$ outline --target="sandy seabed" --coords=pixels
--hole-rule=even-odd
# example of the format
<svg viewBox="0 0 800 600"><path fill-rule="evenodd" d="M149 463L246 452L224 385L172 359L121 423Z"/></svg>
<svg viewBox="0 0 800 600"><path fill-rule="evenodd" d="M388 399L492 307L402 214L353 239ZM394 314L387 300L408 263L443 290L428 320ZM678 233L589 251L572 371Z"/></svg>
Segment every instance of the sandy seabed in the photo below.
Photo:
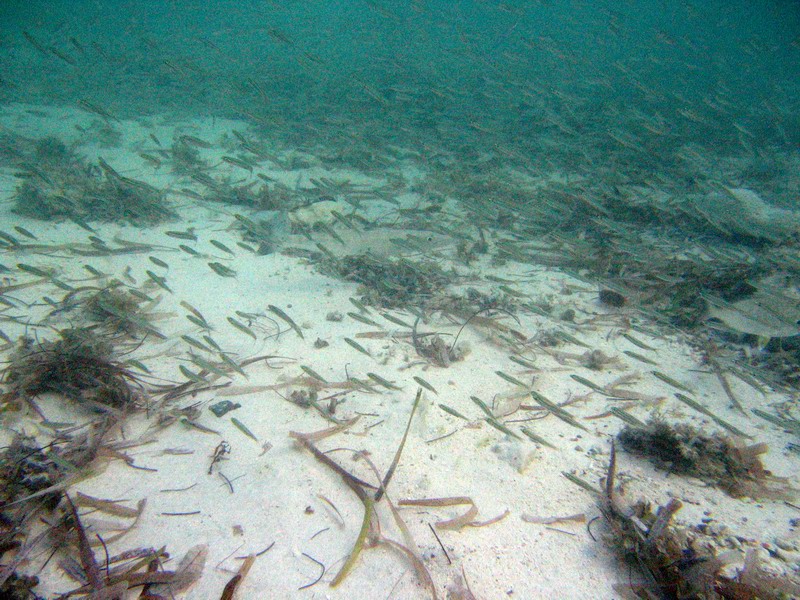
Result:
<svg viewBox="0 0 800 600"><path fill-rule="evenodd" d="M600 518L589 531L586 523L599 515L598 498L563 476L569 472L598 487L608 467L611 440L625 424L608 410L615 405L644 421L655 411L669 422L686 422L707 433L721 431L712 419L674 398L677 390L651 373L655 370L681 382L708 411L770 447L762 460L776 476L796 478L799 457L785 448L792 437L770 423L737 411L687 335L662 329L633 308L600 304L596 287L558 269L509 263L496 267L484 256L467 267L454 261L455 242L439 234L390 228L336 228L340 242L319 231L312 240L288 233L277 251L260 257L241 248L233 215L245 210L189 199L167 165L156 171L141 160L150 132L166 141L181 133L212 141L244 124L217 120L177 123L151 121L116 124L123 142L112 148L83 143L77 151L91 161L100 156L120 173L166 189L179 219L149 228L92 223L93 235L71 222L52 223L19 217L11 211L17 182L11 169L0 170L3 230L20 226L37 236L27 247L5 250L7 286L37 279L14 267L19 263L55 269L58 279L74 287L119 280L158 299L149 310L164 340L151 335L129 355L149 367L145 385L186 381L179 367L198 373L183 335L199 340L203 333L186 318L188 302L211 324L213 340L236 362L271 355L225 377L208 376L216 388L187 395L161 411L197 406L199 428L180 421L155 431L159 411L144 410L128 415L112 437L143 442L125 449L134 466L115 459L68 490L133 506L147 499L136 526L108 546L112 555L133 548L166 548L175 563L194 546L207 545L208 551L200 580L176 596L191 599L218 598L247 555L259 554L236 592L236 598L430 598L407 554L387 546L365 548L342 583L331 587L363 527L364 505L338 474L297 443L291 432L309 433L335 426L312 406L292 401L291 392L314 390L323 409L336 397L336 420L358 422L315 444L344 469L375 485L378 481L363 455L383 474L389 469L404 433L421 380L436 391L425 388L388 490L440 597L467 598L466 582L476 598L613 599L638 573L603 541L608 531ZM479 320L466 326L458 341L459 358L444 368L418 356L410 330L380 316L384 311L411 326L417 317L407 310L359 309L359 285L321 273L309 260L283 248L314 248L319 241L336 254L432 259L460 274L451 291L473 288L490 295L503 285L522 301L549 305L549 313L494 314L497 329ZM617 475L628 497L662 505L674 497L684 503L677 524L709 523L745 548L797 545L797 508L780 500L735 499L699 480L668 474L642 459L620 451ZM78 315L53 312L43 297L59 298L65 293L44 281L15 291L14 300L30 310L2 327L11 340L25 334L46 340L78 321ZM4 127L31 138L53 135L76 139L75 123L87 120L81 111L7 107L0 118ZM346 170L331 170L307 155L306 166L289 172L263 162L257 171L293 187L321 178L378 186L383 181ZM35 549L20 570L40 574L39 594L48 598L77 587L54 559L38 572L52 550L45 545ZM69 245L88 244L88 235L151 245L149 252L92 257L70 256ZM97 415L51 394L36 401L47 421L78 423ZM4 416L3 437L22 431L46 443L50 431L33 412ZM762 393L735 377L727 378L746 411L787 400L777 392ZM478 511L463 528L440 526L471 508L467 502L451 506L401 506L402 500L469 497ZM420 199L408 193L396 204L376 200L362 210L363 217L390 223L399 208L416 206ZM209 148L201 154L218 172L247 183L256 175L220 160L225 151ZM374 507L383 537L407 544L385 499ZM531 399L529 388L564 406L586 430L549 415ZM434 315L417 328L451 342L462 324ZM531 367L510 360L504 337L511 330L529 342ZM86 530L107 536L120 520L81 509ZM572 376L634 392L638 399L623 401L593 390ZM390 239L415 234L429 244L429 252L401 251ZM515 438L493 426L472 397L478 397ZM208 408L225 399L241 406L219 418ZM223 277L209 267L211 261L233 269L235 276ZM174 239L166 231L193 231L197 241ZM278 307L296 323L303 337L269 307ZM557 347L544 344L545 332L561 332ZM798 566L791 548L784 556L787 571ZM171 290L160 288L145 272L155 272ZM636 361L625 350L646 356L658 366ZM208 242L213 238L235 251L231 256ZM230 323L230 317L250 328L256 339ZM109 277L94 279L85 268L87 264ZM548 524L535 520L582 515ZM522 426L548 444L526 438ZM351 377L369 384L354 390ZM223 442L227 452L211 465ZM651 349L636 347L624 332ZM599 365L590 353L603 352ZM198 256L180 250L187 244ZM94 547L100 563L104 549ZM344 340L354 340L366 354Z"/></svg>

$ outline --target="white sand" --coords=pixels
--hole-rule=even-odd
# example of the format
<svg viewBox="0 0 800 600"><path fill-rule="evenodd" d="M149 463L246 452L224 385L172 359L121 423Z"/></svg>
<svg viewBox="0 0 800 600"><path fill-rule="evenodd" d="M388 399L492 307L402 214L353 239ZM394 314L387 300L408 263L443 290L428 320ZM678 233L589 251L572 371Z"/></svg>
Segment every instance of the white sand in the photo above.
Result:
<svg viewBox="0 0 800 600"><path fill-rule="evenodd" d="M627 388L664 399L656 404L632 403L630 413L644 420L656 409L671 421L680 419L710 432L719 430L710 420L673 398L674 389L649 374L655 368L693 388L695 398L713 412L771 447L764 461L776 475L796 477L798 457L783 450L791 438L757 417L745 418L733 409L714 375L703 370L701 357L681 334L660 332L632 308L610 309L598 305L595 287L557 271L514 263L498 268L485 262L457 268L465 284L489 293L499 285L480 277L488 274L513 280L511 287L524 297L553 304L552 318L520 313L520 324L501 316L500 321L532 338L544 330L560 330L619 361L599 371L585 368L577 357L588 349L565 342L549 355L532 345L535 373L513 363L490 329L467 325L459 344L467 356L447 368L428 366L417 356L406 332L369 310L379 329L346 317L340 323L325 320L329 311L356 312L357 285L322 275L302 259L277 254L255 256L235 246L240 234L229 229L236 208L207 206L176 195L181 220L146 230L106 225L96 234L110 243L114 236L171 248L144 254L82 259L20 252L6 254L1 261L11 269L17 262L58 268L60 278L74 285L86 278L85 263L121 279L127 267L138 285L147 282L147 268L165 276L173 294L148 285L148 294L160 296L155 324L169 340L148 339L134 355L167 381L182 381L188 348L179 335L201 336L178 302L187 300L214 325L213 338L237 361L264 354L285 357L247 366L248 379L233 374L228 388L181 399L175 406L202 405L201 424L220 433L205 433L179 423L156 433L152 442L126 451L145 472L118 461L71 489L98 497L148 503L138 525L108 549L113 554L133 547L162 547L176 560L195 544L208 544L210 553L202 577L182 598L216 599L245 556L275 545L255 561L236 598L428 598L406 556L383 548L365 550L345 581L334 589L329 585L356 541L364 507L342 479L294 444L289 432L311 432L331 426L314 410L301 408L280 397L312 383L300 365L312 368L332 385L320 387L320 397L339 392L348 375L364 379L373 371L403 389L347 393L336 414L340 419L363 415L350 430L318 443L322 449L345 448L329 456L363 479L374 482L376 477L352 451L366 451L382 474L388 469L404 431L418 385L412 378L418 375L438 390L438 396L426 390L389 492L392 500L471 496L483 522L508 511L506 518L490 526L437 531L450 557L446 559L428 525L464 513L465 507L399 509L442 598L464 573L476 598L617 598L614 586L638 578L601 539L607 530L599 519L592 527L596 542L581 522L547 526L524 522L522 516L600 515L594 497L562 476L569 471L597 486L608 464L610 439L622 428L621 420L604 414L615 403L570 378L573 373L604 386L622 376L639 375ZM735 500L703 483L653 469L647 461L620 452L619 476L628 496L663 504L673 496L685 503L676 520L689 525L708 518L753 544L798 536L789 523L799 512L779 501ZM518 420L535 413L513 410L517 403L534 404L525 390L502 379L495 371L511 374L555 402L584 396L567 407L589 430L587 434L552 416L524 423L557 449L510 438L487 424L470 396L480 397L518 434ZM156 173L137 157L153 129L167 146L173 133L168 125L125 123L123 144L118 148L80 147L89 160L101 156L123 174L163 187L180 188L166 164ZM85 113L47 109L43 118L20 107L1 116L4 127L32 137L55 133L77 139L73 124L93 121ZM9 212L16 179L5 170L0 175L3 222L24 226L46 244L85 242L89 234L70 223L55 224L19 218ZM318 239L337 253L399 253L386 239L408 233L394 230L349 233L339 226L348 248L320 233ZM288 174L267 164L258 170L292 185L320 176L381 184L352 172L327 172L321 165ZM778 394L763 395L731 376L734 392L748 410L786 400ZM37 591L47 597L77 587L50 561ZM43 398L39 404L50 420L81 420L92 416L55 398ZM179 131L214 141L239 123L179 124ZM237 311L259 314L256 342L225 322ZM14 297L29 303L64 294L47 283L15 292ZM267 305L279 306L303 328L304 340L278 319L282 333L277 338ZM154 424L155 416L140 413L126 419L124 437L134 439ZM19 419L6 415L4 430L44 434L32 414ZM384 536L402 542L385 500L376 507ZM230 455L218 465L234 491L216 471L209 476L210 457L222 439L230 443ZM433 235L429 243L446 268L456 243ZM242 406L220 419L206 407L225 398ZM419 329L454 334L459 327L436 317ZM195 227L198 243L172 239L163 232ZM237 272L236 278L219 278L206 263L219 260ZM248 172L223 164L213 171L250 181ZM654 368L621 354L624 349L645 354L660 365ZM39 548L25 569L35 572L50 550ZM213 237L237 251L230 259L207 242ZM657 350L643 351L620 336L626 331ZM176 248L184 242L210 258L194 258ZM50 308L40 302L29 309L35 323ZM359 342L373 357L361 354L343 342L346 336ZM251 440L230 422L236 416L259 440ZM473 419L468 423L439 409L442 403ZM391 204L375 203L371 216L393 213ZM23 327L5 323L3 329L12 339L23 333ZM565 309L576 310L574 324L556 318ZM325 574L317 585L298 591L319 577L321 568L305 554L324 564ZM68 326L73 317L65 315L50 322L56 328ZM169 263L168 272L152 265L148 255ZM371 330L387 333L381 340L358 336ZM202 151L212 165L224 150ZM285 245L314 247L298 235ZM32 279L14 269L11 284ZM40 326L35 334L48 340L54 334ZM393 311L394 316L413 323L412 314ZM183 449L187 455L164 454L166 449ZM325 349L313 347L318 338L330 343ZM85 515L86 526L97 516Z"/></svg>

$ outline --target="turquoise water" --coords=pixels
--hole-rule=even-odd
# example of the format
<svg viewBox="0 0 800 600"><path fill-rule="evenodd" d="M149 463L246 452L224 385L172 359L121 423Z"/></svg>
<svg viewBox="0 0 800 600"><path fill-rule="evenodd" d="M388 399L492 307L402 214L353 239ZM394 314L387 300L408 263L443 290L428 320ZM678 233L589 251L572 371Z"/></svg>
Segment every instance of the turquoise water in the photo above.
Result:
<svg viewBox="0 0 800 600"><path fill-rule="evenodd" d="M478 152L497 145L523 166L566 160L585 170L614 157L616 150L605 134L610 130L625 132L646 151L653 166L668 164L675 145L693 141L717 149L740 147L741 127L753 136L752 145L791 148L798 144L797 97L800 12L793 2L362 2L33 2L4 2L1 34L0 95L1 100L60 105L88 99L121 118L173 111L180 114L225 116L260 122L274 136L300 145L347 143L346 139L364 137L370 145L400 144L429 155L439 152ZM541 138L563 137L563 141L542 149ZM22 36L27 32L40 49ZM658 134L642 127L650 122Z"/></svg>

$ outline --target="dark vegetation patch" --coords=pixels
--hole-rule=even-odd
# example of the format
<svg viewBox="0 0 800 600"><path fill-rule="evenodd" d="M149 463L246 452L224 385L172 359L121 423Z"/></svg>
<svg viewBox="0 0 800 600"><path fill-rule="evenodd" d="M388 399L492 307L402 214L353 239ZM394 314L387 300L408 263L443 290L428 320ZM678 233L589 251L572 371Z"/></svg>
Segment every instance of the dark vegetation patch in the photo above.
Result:
<svg viewBox="0 0 800 600"><path fill-rule="evenodd" d="M649 458L659 466L675 473L695 477L723 490L733 497L787 497L789 490L788 483L772 476L762 463L759 456L768 450L766 444L743 445L736 442L729 437L718 434L706 435L690 425L684 424L671 425L661 420L653 420L644 427L626 426L617 436L623 447L630 452Z"/></svg>
<svg viewBox="0 0 800 600"><path fill-rule="evenodd" d="M153 315L147 310L158 301L146 302L144 298L138 296L121 286L110 286L99 289L84 290L67 294L62 302L64 310L80 307L84 317L88 323L104 333L114 336L126 336L139 340L149 334L161 339L165 338L155 327L152 323Z"/></svg>
<svg viewBox="0 0 800 600"><path fill-rule="evenodd" d="M22 338L3 373L3 383L8 387L0 401L6 407L19 409L26 403L35 406L34 401L37 396L44 393L57 393L80 404L102 411L112 410L121 411L134 407L140 399L137 379L124 365L116 360L112 344L88 328L72 328L61 331L58 339L38 342L30 338Z"/></svg>
<svg viewBox="0 0 800 600"><path fill-rule="evenodd" d="M428 262L415 262L403 259L395 260L375 258L366 254L348 256L335 260L324 261L324 270L348 281L359 283L363 301L370 305L388 308L401 308L427 306L437 297L442 294L454 279L454 273L445 271L435 264Z"/></svg>
<svg viewBox="0 0 800 600"><path fill-rule="evenodd" d="M57 138L49 137L38 141L29 153L22 150L16 163L20 170L18 174L23 180L17 187L13 209L19 215L41 220L61 220L122 222L138 225L150 225L174 218L175 214L168 206L162 191L144 182L123 176L100 158L97 164L86 161Z"/></svg>

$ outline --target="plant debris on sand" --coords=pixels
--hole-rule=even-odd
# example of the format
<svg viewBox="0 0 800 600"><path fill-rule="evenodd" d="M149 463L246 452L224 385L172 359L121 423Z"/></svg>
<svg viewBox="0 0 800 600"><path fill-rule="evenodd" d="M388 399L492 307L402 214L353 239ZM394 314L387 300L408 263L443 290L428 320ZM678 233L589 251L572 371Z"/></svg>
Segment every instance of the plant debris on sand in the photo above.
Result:
<svg viewBox="0 0 800 600"><path fill-rule="evenodd" d="M74 401L102 410L122 410L135 406L141 395L134 387L139 387L136 378L120 363L115 360L112 344L99 336L90 328L71 328L60 331L60 338L54 341L37 342L30 338L22 338L3 374L3 381L9 388L0 398L3 405L19 408L22 402L33 403L37 395L49 392L61 394Z"/></svg>
<svg viewBox="0 0 800 600"><path fill-rule="evenodd" d="M50 533L48 529L33 535L34 527L39 523L50 523L41 517L43 512L51 513L56 510L63 498L65 489L90 473L90 465L100 455L124 457L103 441L113 424L113 419L101 418L73 435L60 430L52 442L42 446L32 437L16 434L9 445L0 453L0 552L0 598L16 598L30 600L39 598L30 590L38 584L38 578L19 575L15 569L27 562L31 554Z"/></svg>
<svg viewBox="0 0 800 600"><path fill-rule="evenodd" d="M683 504L674 498L654 511L649 502L640 500L632 504L627 502L619 490L615 489L616 457L613 444L603 492L600 501L600 508L611 529L609 542L628 558L634 559L645 575L645 582L618 585L619 591L633 597L649 600L689 600L777 600L796 597L800 594L800 584L787 575L776 575L764 568L756 548L749 548L743 556L738 552L718 548L713 537L703 532L701 528L681 526L673 523L673 518ZM742 567L733 570L729 567L741 562Z"/></svg>
<svg viewBox="0 0 800 600"><path fill-rule="evenodd" d="M163 550L146 549L126 552L114 557L106 557L104 568L98 563L87 531L82 522L75 504L71 498L64 494L66 513L60 525L61 533L67 543L76 546L73 550L80 561L62 562L62 567L68 575L83 585L57 597L63 599L75 596L109 600L121 600L129 589L141 587L145 590L139 598L154 598L171 597L191 586L202 574L208 551L207 545L198 545L189 550L174 570L158 570L164 561L170 556ZM101 500L99 510L103 512L117 510L119 504ZM104 547L106 543L97 535Z"/></svg>

